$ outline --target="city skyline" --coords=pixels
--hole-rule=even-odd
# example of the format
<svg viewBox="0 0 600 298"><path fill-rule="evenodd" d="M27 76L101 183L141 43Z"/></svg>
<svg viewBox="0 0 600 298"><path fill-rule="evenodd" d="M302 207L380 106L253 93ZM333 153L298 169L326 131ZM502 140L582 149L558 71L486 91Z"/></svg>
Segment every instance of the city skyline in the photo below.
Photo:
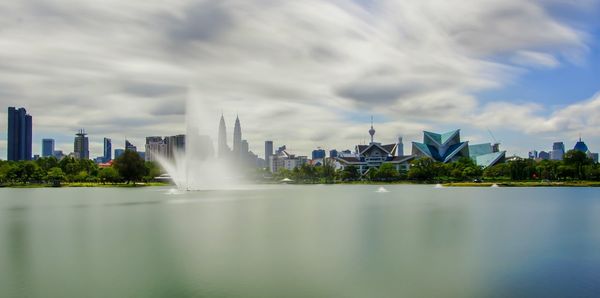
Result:
<svg viewBox="0 0 600 298"><path fill-rule="evenodd" d="M185 103L191 87L200 90L207 104L224 108L226 119L234 119L237 112L243 112L244 136L253 152L260 152L265 139L288 145L295 152L309 153L317 146L342 150L369 139L363 128L373 114L383 143L392 142L400 135L407 140L418 140L422 130L445 131L460 128L467 139L480 143L492 141L487 131L491 129L509 153L524 156L532 149L547 151L554 141L564 141L567 147L576 142L580 133L592 151L600 147L600 134L595 117L600 111L600 69L600 24L594 21L600 17L599 1L491 1L471 3L357 0L353 1L304 1L300 3L279 3L267 10L254 1L228 1L224 3L184 1L166 4L145 4L145 10L133 9L130 3L115 3L109 7L83 1L76 3L56 1L48 5L7 3L1 13L5 21L0 35L3 45L0 57L0 106L24 106L34 117L33 153L41 153L41 138L55 138L57 149L69 151L73 131L83 126L95 138L90 138L90 156L102 156L102 137L111 137L116 145L127 139L141 147L147 135L171 135L185 132L184 121ZM4 120L0 125L0 156L6 156L6 124ZM153 30L146 24L161 24L161 30ZM7 110L3 107L0 117L5 119ZM315 26L304 26L308 19Z"/></svg>

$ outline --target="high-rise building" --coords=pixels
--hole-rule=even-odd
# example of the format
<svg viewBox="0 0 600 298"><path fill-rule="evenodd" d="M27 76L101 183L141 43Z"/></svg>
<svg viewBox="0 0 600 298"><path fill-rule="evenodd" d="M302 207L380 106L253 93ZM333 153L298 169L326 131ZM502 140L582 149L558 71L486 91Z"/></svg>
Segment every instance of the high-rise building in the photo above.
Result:
<svg viewBox="0 0 600 298"><path fill-rule="evenodd" d="M28 115L24 107L17 109L14 107L8 107L8 114L7 153L7 159L10 161L31 160L32 156L32 116Z"/></svg>
<svg viewBox="0 0 600 298"><path fill-rule="evenodd" d="M266 142L265 140L265 150L264 154L265 166L266 168L270 169L270 163L269 165L270 158L273 154L273 141L271 141L267 140Z"/></svg>
<svg viewBox="0 0 600 298"><path fill-rule="evenodd" d="M542 160L549 160L550 158L550 153L549 153L545 151L540 151L538 154L538 158Z"/></svg>
<svg viewBox="0 0 600 298"><path fill-rule="evenodd" d="M555 160L562 160L565 153L565 147L563 142L556 142L554 143L553 144L553 148L551 152L550 153L550 159Z"/></svg>
<svg viewBox="0 0 600 298"><path fill-rule="evenodd" d="M241 156L246 156L248 154L249 150L249 145L247 140L242 140L241 145L241 149L240 154L241 152Z"/></svg>
<svg viewBox="0 0 600 298"><path fill-rule="evenodd" d="M181 154L185 152L186 146L186 136L182 134L182 135L169 136L164 138L164 141L166 145L166 156L169 158L174 158L176 154Z"/></svg>
<svg viewBox="0 0 600 298"><path fill-rule="evenodd" d="M221 115L220 124L219 122L218 141L218 156L221 158L228 156L230 152L230 150L227 143L226 126L225 122L224 117L225 116Z"/></svg>
<svg viewBox="0 0 600 298"><path fill-rule="evenodd" d="M529 159L538 159L538 151L534 150L533 150L529 152L528 155Z"/></svg>
<svg viewBox="0 0 600 298"><path fill-rule="evenodd" d="M157 161L157 157L161 157L166 156L166 152L167 146L164 139L158 136L154 136L150 137L146 137L145 152L145 161Z"/></svg>
<svg viewBox="0 0 600 298"><path fill-rule="evenodd" d="M132 152L137 152L137 147L127 140L125 140L125 150L134 151Z"/></svg>
<svg viewBox="0 0 600 298"><path fill-rule="evenodd" d="M103 143L103 162L106 163L112 160L112 140L109 138L104 138Z"/></svg>
<svg viewBox="0 0 600 298"><path fill-rule="evenodd" d="M42 157L48 157L53 156L53 155L55 148L55 140L53 139L43 139L42 142Z"/></svg>
<svg viewBox="0 0 600 298"><path fill-rule="evenodd" d="M240 156L241 152L242 138L241 126L240 124L239 117L236 117L235 126L234 125L233 145L233 151L236 158Z"/></svg>
<svg viewBox="0 0 600 298"><path fill-rule="evenodd" d="M76 159L89 159L89 141L84 129L80 129L76 136L74 140L74 155Z"/></svg>
<svg viewBox="0 0 600 298"><path fill-rule="evenodd" d="M317 159L321 159L326 157L326 153L324 149L319 148L317 149L312 151L312 158L313 160Z"/></svg>
<svg viewBox="0 0 600 298"><path fill-rule="evenodd" d="M115 149L114 152L114 158L117 159L125 152L125 149Z"/></svg>
<svg viewBox="0 0 600 298"><path fill-rule="evenodd" d="M333 149L329 151L329 157L332 158L337 158L338 156L338 151L335 149Z"/></svg>

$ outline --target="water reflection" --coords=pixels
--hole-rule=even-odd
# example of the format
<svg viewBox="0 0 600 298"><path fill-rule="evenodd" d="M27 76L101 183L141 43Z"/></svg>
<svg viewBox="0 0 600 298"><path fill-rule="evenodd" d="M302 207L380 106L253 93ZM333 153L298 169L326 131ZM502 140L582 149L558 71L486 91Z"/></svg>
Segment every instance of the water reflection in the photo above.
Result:
<svg viewBox="0 0 600 298"><path fill-rule="evenodd" d="M600 204L596 189L466 189L446 188L438 190L428 186L386 186L388 193L375 193L372 186L289 186L234 191L188 192L175 196L151 188L130 190L112 189L0 190L0 297L195 297L200 296L243 297L391 297L399 296L440 297L594 296L600 289L600 235L596 228L600 223Z"/></svg>

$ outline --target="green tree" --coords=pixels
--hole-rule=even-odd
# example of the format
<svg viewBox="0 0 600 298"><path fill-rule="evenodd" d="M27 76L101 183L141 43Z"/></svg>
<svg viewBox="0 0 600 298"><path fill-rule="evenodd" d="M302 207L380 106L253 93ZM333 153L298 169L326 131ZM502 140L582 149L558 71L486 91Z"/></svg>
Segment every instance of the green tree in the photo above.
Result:
<svg viewBox="0 0 600 298"><path fill-rule="evenodd" d="M391 181L398 180L400 175L399 174L394 165L389 163L384 163L375 171L374 176L375 180L382 181Z"/></svg>
<svg viewBox="0 0 600 298"><path fill-rule="evenodd" d="M64 173L60 167L52 167L48 172L46 176L46 181L53 183L55 185L60 185L60 183L66 180L66 177Z"/></svg>
<svg viewBox="0 0 600 298"><path fill-rule="evenodd" d="M563 158L563 162L565 166L570 166L573 170L573 178L581 179L585 179L584 166L593 164L593 160L587 156L587 154L578 150L570 150L565 153Z"/></svg>
<svg viewBox="0 0 600 298"><path fill-rule="evenodd" d="M111 167L106 167L108 168L103 168L99 170L98 179L103 183L115 183L121 180L121 176L120 178L118 171L115 168Z"/></svg>
<svg viewBox="0 0 600 298"><path fill-rule="evenodd" d="M115 160L114 165L115 169L119 172L119 174L127 183L139 181L146 175L146 169L144 160L143 160L136 151L126 150L120 157Z"/></svg>
<svg viewBox="0 0 600 298"><path fill-rule="evenodd" d="M424 157L415 160L412 164L408 172L408 178L414 180L419 180L430 181L434 179L438 176L439 168L435 161L428 157Z"/></svg>
<svg viewBox="0 0 600 298"><path fill-rule="evenodd" d="M353 165L349 165L345 167L344 168L341 173L341 178L344 180L348 180L352 181L357 180L360 178L359 168Z"/></svg>
<svg viewBox="0 0 600 298"><path fill-rule="evenodd" d="M154 179L156 177L161 175L162 171L160 167L157 163L153 162L145 162L146 172L147 173L145 177L144 178L145 181L150 181Z"/></svg>

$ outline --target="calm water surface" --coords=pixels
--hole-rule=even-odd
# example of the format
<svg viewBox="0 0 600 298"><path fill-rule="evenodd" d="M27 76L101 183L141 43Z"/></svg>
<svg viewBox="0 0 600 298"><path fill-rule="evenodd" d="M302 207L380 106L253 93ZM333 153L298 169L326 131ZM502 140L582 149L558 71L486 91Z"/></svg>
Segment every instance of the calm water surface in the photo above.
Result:
<svg viewBox="0 0 600 298"><path fill-rule="evenodd" d="M600 297L600 188L434 188L430 186L385 186L389 192L377 193L378 186L366 185L342 186L267 186L244 190L175 193L166 188L119 189L115 188L0 189L0 297L469 297Z"/></svg>

